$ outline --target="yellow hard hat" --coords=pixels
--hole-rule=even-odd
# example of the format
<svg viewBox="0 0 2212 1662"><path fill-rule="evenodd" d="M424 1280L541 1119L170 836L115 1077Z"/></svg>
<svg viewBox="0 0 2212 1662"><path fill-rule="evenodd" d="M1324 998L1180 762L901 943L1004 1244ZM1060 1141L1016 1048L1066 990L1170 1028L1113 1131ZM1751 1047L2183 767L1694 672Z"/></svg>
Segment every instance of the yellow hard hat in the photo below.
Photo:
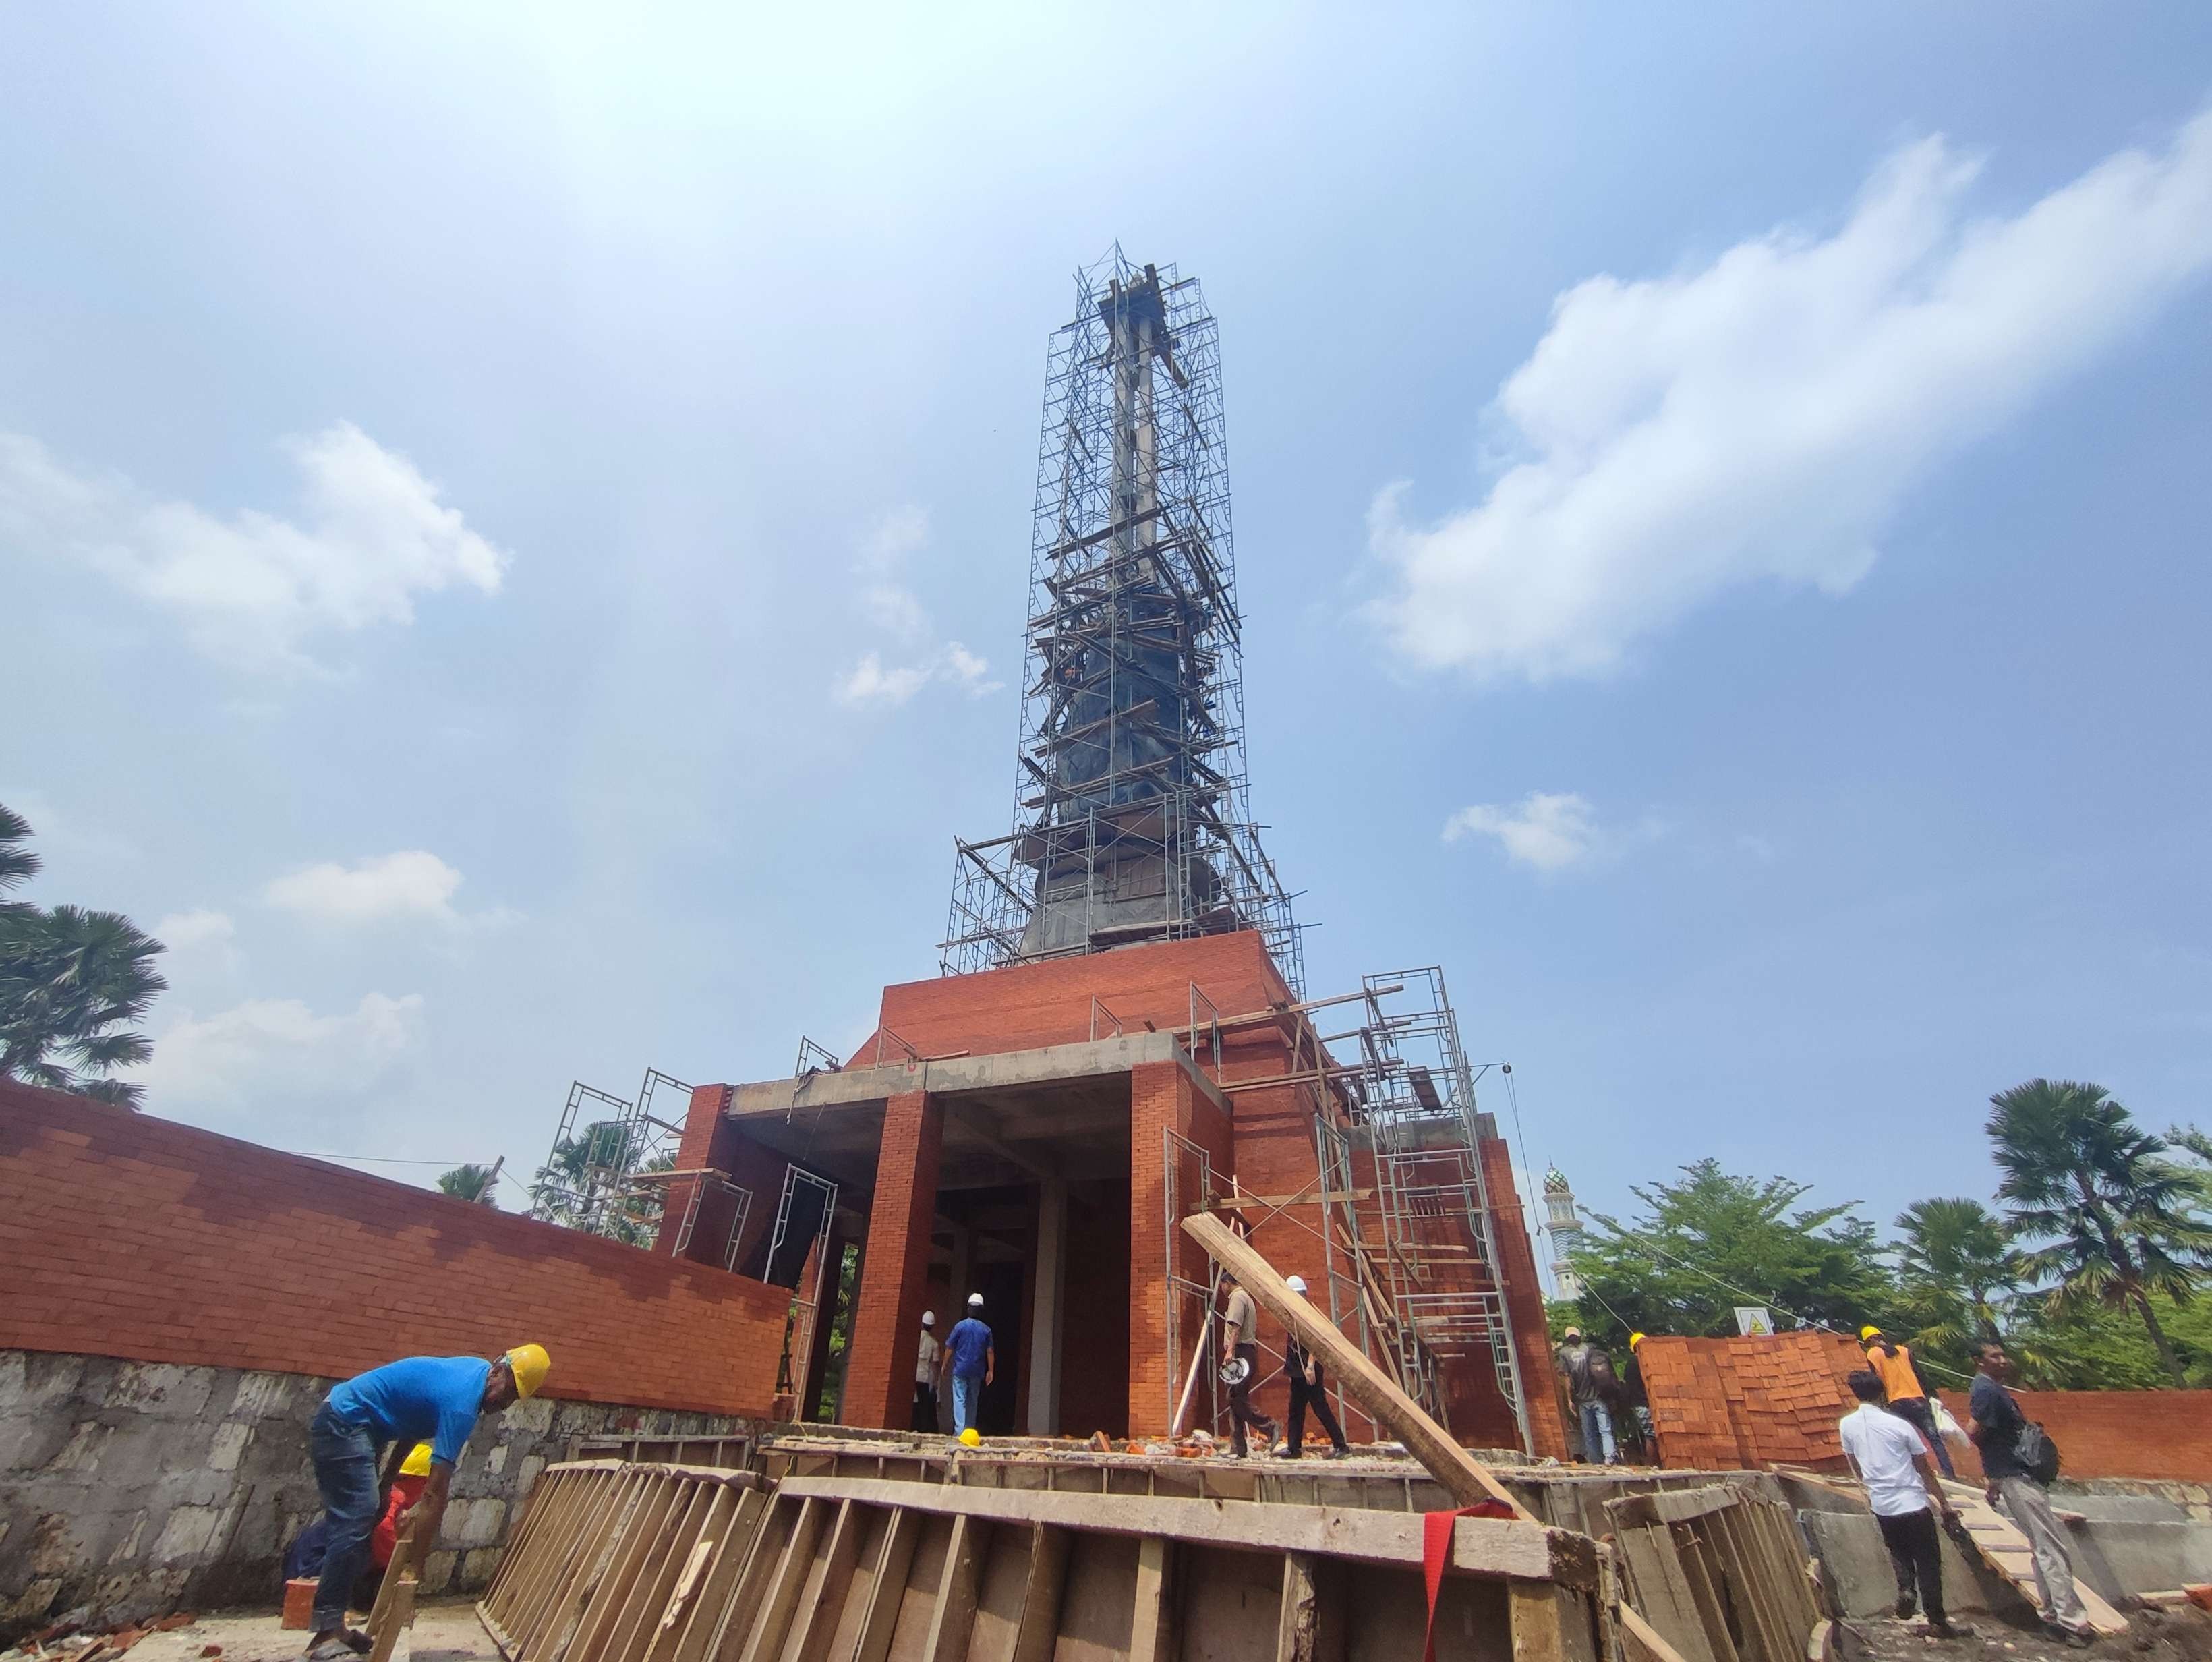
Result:
<svg viewBox="0 0 2212 1662"><path fill-rule="evenodd" d="M1633 1331L1629 1336L1628 1342L1632 1351L1648 1336L1641 1331Z"/></svg>
<svg viewBox="0 0 2212 1662"><path fill-rule="evenodd" d="M543 1346L527 1342L506 1352L505 1359L514 1377L519 1397L529 1398L539 1391L550 1368L550 1356Z"/></svg>
<svg viewBox="0 0 2212 1662"><path fill-rule="evenodd" d="M960 1434L959 1440L963 1446L970 1448L979 1447L981 1440L979 1431L972 1426L964 1429Z"/></svg>
<svg viewBox="0 0 2212 1662"><path fill-rule="evenodd" d="M432 1445L427 1441L416 1444L399 1468L400 1475L410 1476L427 1476L431 1470Z"/></svg>
<svg viewBox="0 0 2212 1662"><path fill-rule="evenodd" d="M1861 1341L1866 1341L1878 1335L1881 1330L1876 1326L1869 1324L1862 1327L1858 1336Z"/></svg>

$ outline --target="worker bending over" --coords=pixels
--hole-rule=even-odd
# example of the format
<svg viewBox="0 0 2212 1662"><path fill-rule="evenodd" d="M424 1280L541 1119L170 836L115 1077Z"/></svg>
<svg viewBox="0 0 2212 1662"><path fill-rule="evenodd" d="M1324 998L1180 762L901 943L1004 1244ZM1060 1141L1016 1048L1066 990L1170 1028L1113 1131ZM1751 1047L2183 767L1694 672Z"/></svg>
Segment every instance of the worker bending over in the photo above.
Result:
<svg viewBox="0 0 2212 1662"><path fill-rule="evenodd" d="M475 1357L410 1357L344 1380L331 1391L311 1424L310 1451L319 1490L330 1519L330 1537L315 1598L307 1656L314 1662L336 1662L372 1648L368 1636L343 1625L349 1597L366 1558L380 1512L379 1446L427 1441L431 1445L429 1474L420 1497L406 1516L425 1550L435 1540L447 1501L453 1467L483 1412L500 1412L520 1398L537 1393L550 1364L542 1346L525 1343L494 1361Z"/></svg>
<svg viewBox="0 0 2212 1662"><path fill-rule="evenodd" d="M1906 1421L1921 1434L1945 1477L1955 1477L1955 1472L1935 1418L1929 1398L1920 1380L1908 1346L1891 1341L1879 1328L1869 1324L1859 1331L1869 1367L1882 1382L1888 1411Z"/></svg>

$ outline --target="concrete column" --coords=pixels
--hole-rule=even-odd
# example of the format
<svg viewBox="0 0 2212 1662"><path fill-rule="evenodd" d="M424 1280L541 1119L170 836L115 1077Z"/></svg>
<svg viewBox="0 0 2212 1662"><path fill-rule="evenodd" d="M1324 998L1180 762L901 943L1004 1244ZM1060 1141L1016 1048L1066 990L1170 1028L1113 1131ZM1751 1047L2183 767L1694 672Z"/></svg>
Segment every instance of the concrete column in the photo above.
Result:
<svg viewBox="0 0 2212 1662"><path fill-rule="evenodd" d="M844 1409L851 1425L890 1428L909 1425L921 1315L924 1306L943 1138L943 1108L922 1092L888 1099L847 1373Z"/></svg>
<svg viewBox="0 0 2212 1662"><path fill-rule="evenodd" d="M1030 1344L1028 1425L1031 1436L1058 1435L1060 1426L1060 1368L1067 1215L1067 1189L1063 1179L1041 1180L1034 1259L1035 1288L1029 1323Z"/></svg>

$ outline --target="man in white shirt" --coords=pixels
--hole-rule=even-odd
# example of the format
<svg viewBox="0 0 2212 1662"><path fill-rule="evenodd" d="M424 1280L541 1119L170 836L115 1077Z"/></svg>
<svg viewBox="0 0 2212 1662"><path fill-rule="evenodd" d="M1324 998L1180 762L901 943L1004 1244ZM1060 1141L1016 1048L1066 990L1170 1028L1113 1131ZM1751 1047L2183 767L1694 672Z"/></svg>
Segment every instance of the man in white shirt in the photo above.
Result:
<svg viewBox="0 0 2212 1662"><path fill-rule="evenodd" d="M940 1429L937 1382L943 1347L933 1335L934 1312L924 1312L921 1319L922 1329L918 1347L912 1429L934 1434Z"/></svg>
<svg viewBox="0 0 2212 1662"><path fill-rule="evenodd" d="M1925 1607L1930 1635L1942 1638L1965 1637L1971 1630L1951 1623L1945 1615L1941 1583L1941 1549L1936 1513L1952 1517L1954 1510L1942 1486L1926 1442L1912 1424L1885 1409L1883 1382L1874 1372L1863 1370L1850 1374L1847 1383L1861 1405L1838 1426L1844 1449L1867 1489L1869 1501L1892 1559L1899 1592L1894 1612L1900 1621L1911 1616L1917 1605Z"/></svg>

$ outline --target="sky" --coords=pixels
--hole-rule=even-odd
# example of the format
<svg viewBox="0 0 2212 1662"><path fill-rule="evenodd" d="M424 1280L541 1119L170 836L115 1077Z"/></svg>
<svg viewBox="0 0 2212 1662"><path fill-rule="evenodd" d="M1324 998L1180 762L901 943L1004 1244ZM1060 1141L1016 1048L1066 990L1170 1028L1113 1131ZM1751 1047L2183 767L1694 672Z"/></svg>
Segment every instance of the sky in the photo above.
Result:
<svg viewBox="0 0 2212 1662"><path fill-rule="evenodd" d="M1366 971L1442 963L1474 1060L1511 1062L1516 1146L1609 1214L1688 1160L1796 1178L1884 1222L1922 1196L1989 1193L1987 1097L2037 1074L2101 1081L2154 1127L2210 1115L2212 564L2212 12L2198 7L1407 7L652 9L157 4L20 9L0 77L0 799L30 818L47 866L27 897L123 910L167 941L149 1111L421 1182L459 1160L539 1161L573 1079L629 1096L648 1066L695 1083L784 1075L803 1033L841 1052L871 1029L878 988L935 973L956 837L1006 828L1045 339L1072 310L1073 272L1111 247L1198 276L1221 323L1255 809L1304 922L1309 994L1340 992Z"/></svg>

